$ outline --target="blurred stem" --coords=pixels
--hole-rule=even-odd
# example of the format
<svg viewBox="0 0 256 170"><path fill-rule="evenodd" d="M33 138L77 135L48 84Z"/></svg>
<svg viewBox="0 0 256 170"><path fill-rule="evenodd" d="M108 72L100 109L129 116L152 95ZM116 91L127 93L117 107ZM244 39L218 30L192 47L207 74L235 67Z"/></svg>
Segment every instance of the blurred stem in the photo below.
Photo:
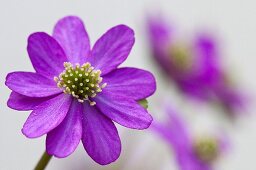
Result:
<svg viewBox="0 0 256 170"><path fill-rule="evenodd" d="M35 168L35 170L44 170L49 162L51 160L52 156L47 154L47 152L45 151L42 156L38 163L37 164Z"/></svg>

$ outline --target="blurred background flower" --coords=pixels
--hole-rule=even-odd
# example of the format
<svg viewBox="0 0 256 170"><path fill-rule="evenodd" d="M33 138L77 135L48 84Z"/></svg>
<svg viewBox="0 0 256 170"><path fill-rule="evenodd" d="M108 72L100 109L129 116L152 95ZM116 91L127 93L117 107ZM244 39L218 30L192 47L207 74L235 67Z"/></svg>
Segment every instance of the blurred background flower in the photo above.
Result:
<svg viewBox="0 0 256 170"><path fill-rule="evenodd" d="M178 33L178 27L169 23L164 17L155 16L153 17L149 17L147 25L150 48L153 57L166 77L170 79L174 83L175 83L179 90L184 94L195 99L205 102L207 101L212 102L216 102L222 106L229 114L233 115L244 109L247 103L245 95L241 90L236 87L230 77L227 73L227 69L224 69L222 61L220 44L214 36L207 33L201 32L194 35L193 38L185 37L182 38Z"/></svg>
<svg viewBox="0 0 256 170"><path fill-rule="evenodd" d="M166 122L160 122L156 121L152 124L151 128L158 136L162 137L173 151L180 170L209 170L213 169L215 161L221 157L223 153L227 151L228 145L227 137L223 135L213 135L209 134L199 135L195 135L188 126L179 113L169 106L167 106L166 111ZM222 131L217 133L223 133Z"/></svg>

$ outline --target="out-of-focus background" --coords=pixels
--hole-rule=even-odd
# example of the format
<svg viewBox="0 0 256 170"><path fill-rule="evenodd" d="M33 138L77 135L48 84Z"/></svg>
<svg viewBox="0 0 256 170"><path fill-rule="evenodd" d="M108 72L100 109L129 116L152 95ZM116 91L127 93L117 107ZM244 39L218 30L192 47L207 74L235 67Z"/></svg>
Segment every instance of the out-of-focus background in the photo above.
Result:
<svg viewBox="0 0 256 170"><path fill-rule="evenodd" d="M255 106L247 110L250 115L241 116L234 124L224 120L218 110L186 100L178 95L171 84L167 84L163 77L154 64L149 55L145 26L146 16L150 14L163 14L184 33L189 35L201 30L208 30L218 36L223 50L223 61L226 67L236 80L252 97L255 93L256 87L255 69L256 59L256 15L255 11L256 2L251 0L158 0L123 1L117 0L96 0L92 1L80 0L75 1L61 0L46 0L42 1L28 0L24 1L16 0L5 1L1 0L0 5L0 53L1 57L0 72L0 89L1 95L0 102L1 106L0 127L0 170L33 169L45 148L45 137L31 140L22 135L21 128L29 113L30 112L19 112L8 108L6 104L10 91L4 84L6 73L13 71L33 71L26 50L28 34L38 31L44 31L50 33L56 21L66 15L77 15L83 19L90 36L92 44L109 28L122 23L128 25L134 29L136 34L136 42L130 55L123 65L143 68L151 71L156 75L158 88L154 96L149 99L149 110L157 120L163 113L162 107L163 99L171 103L183 116L195 133L201 133L202 129L207 132L222 129L226 129L232 143L230 152L215 165L217 170L251 170L256 169L255 159L256 147L256 118L254 114ZM140 170L144 169L151 170L176 170L177 166L172 152L164 142L148 130L142 131L131 130L118 126L123 148L120 159L110 165L102 167L94 162L86 153L81 144L72 155L64 159L52 159L47 169L57 169L78 170L82 169L99 170L113 170L117 169L128 170Z"/></svg>

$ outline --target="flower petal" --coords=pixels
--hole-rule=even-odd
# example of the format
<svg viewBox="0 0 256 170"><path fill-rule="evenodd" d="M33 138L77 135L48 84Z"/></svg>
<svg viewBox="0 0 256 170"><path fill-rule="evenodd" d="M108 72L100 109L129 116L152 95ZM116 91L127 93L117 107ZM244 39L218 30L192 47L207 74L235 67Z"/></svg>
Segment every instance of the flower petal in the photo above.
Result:
<svg viewBox="0 0 256 170"><path fill-rule="evenodd" d="M98 163L102 165L105 165L110 163L114 161L119 157L121 150L121 142L119 137L118 132L113 122L108 118L98 111L96 107L93 107L86 103L84 105L84 118L82 124L83 124L83 128L82 141L85 149L92 159Z"/></svg>
<svg viewBox="0 0 256 170"><path fill-rule="evenodd" d="M148 35L152 57L154 57L155 61L160 65L163 70L164 71L168 73L172 72L173 68L171 67L170 66L170 58L167 49L171 47L170 46L174 39L174 30L172 26L162 17L156 16L158 17L152 17L152 16L148 18L147 26L148 28Z"/></svg>
<svg viewBox="0 0 256 170"><path fill-rule="evenodd" d="M135 100L145 99L154 93L156 89L156 84L154 76L149 72L144 70L133 68L120 68L106 75L103 79L107 84L106 88L116 92L116 93L123 94L128 97Z"/></svg>
<svg viewBox="0 0 256 170"><path fill-rule="evenodd" d="M169 105L166 108L166 113L168 117L166 118L166 122L160 122L154 121L151 126L153 130L170 144L175 152L179 154L186 152L192 148L193 142L185 122L183 120L176 111L176 110Z"/></svg>
<svg viewBox="0 0 256 170"><path fill-rule="evenodd" d="M78 17L72 16L68 16L58 21L58 22L55 26L53 33L53 37L57 40L64 50L66 54L69 61L73 63L73 64L78 63L82 64L85 63L85 59L89 56L90 48L89 36L88 35L85 28L83 23Z"/></svg>
<svg viewBox="0 0 256 170"><path fill-rule="evenodd" d="M124 61L128 56L130 52L135 40L134 35L134 33L132 29L124 25L119 25L117 26L112 28L105 33L95 44L92 50L92 55L88 59L88 60L96 69L100 69L102 71L102 75L106 74L114 69Z"/></svg>
<svg viewBox="0 0 256 170"><path fill-rule="evenodd" d="M65 118L61 123L61 124L47 134L46 143L46 149L48 154L53 155L60 158L66 157L72 153L74 152L78 145L82 136L82 129L81 116L83 111L82 104L77 102L77 100L73 100L73 102L71 105L70 109L67 114Z"/></svg>
<svg viewBox="0 0 256 170"><path fill-rule="evenodd" d="M170 40L172 40L174 31L175 31L172 25L169 24L165 19L165 18L157 16L158 17L154 17L150 16L148 19L147 24L148 31L148 35L150 39L150 43L152 43L151 45L154 47L158 46L159 47L165 47L169 42L170 44Z"/></svg>
<svg viewBox="0 0 256 170"><path fill-rule="evenodd" d="M149 127L152 121L152 117L151 116L147 111L146 109L145 109L132 99L113 92L106 89L104 89L94 100L97 102L96 107L98 107L101 112L114 121L125 127L136 129L145 129Z"/></svg>
<svg viewBox="0 0 256 170"><path fill-rule="evenodd" d="M63 94L61 94L56 97L45 102L36 107L36 109L31 113L23 126L22 133L29 138L34 138L39 137L47 133L56 127L62 122L66 115L69 109L72 99L69 95Z"/></svg>
<svg viewBox="0 0 256 170"><path fill-rule="evenodd" d="M24 111L27 110L32 110L37 106L46 101L54 97L55 96L44 97L38 98L32 97L28 97L20 94L13 91L12 92L7 103L8 107L12 108L12 109Z"/></svg>
<svg viewBox="0 0 256 170"><path fill-rule="evenodd" d="M67 61L66 55L65 54L63 50L56 40L49 35L45 33L41 32L37 32L30 35L28 39L28 43L27 50L31 61L36 72L40 74L50 78L52 80L53 76L57 76L64 70L63 63Z"/></svg>
<svg viewBox="0 0 256 170"><path fill-rule="evenodd" d="M7 75L5 84L12 90L23 95L31 97L45 97L60 93L63 92L57 86L53 79L51 80L40 75L40 74L29 72L12 72Z"/></svg>

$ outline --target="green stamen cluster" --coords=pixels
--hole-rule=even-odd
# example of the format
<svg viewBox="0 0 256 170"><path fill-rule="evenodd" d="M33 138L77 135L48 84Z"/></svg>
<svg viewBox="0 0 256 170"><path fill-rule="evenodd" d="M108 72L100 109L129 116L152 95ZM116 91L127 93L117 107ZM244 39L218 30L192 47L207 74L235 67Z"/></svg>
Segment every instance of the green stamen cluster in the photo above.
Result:
<svg viewBox="0 0 256 170"><path fill-rule="evenodd" d="M213 138L204 138L195 142L195 147L194 145L195 152L199 159L205 162L211 162L215 160L218 157L219 153L219 146L217 140Z"/></svg>
<svg viewBox="0 0 256 170"><path fill-rule="evenodd" d="M169 51L172 63L174 63L174 66L176 66L181 69L184 70L188 70L191 66L191 59L192 61L191 57L192 57L190 53L189 49L184 46L177 44L178 45L173 45L170 49L170 51Z"/></svg>
<svg viewBox="0 0 256 170"><path fill-rule="evenodd" d="M82 103L87 100L90 104L92 106L96 104L96 102L91 100L92 98L96 97L97 93L101 92L103 88L108 84L105 83L101 84L102 82L102 77L100 76L101 72L100 70L94 70L94 66L93 68L90 63L86 63L81 66L77 63L74 67L71 63L65 61L64 65L65 69L62 73L60 73L59 77L53 77L56 82L58 87L62 89L64 93L70 94L74 97L80 102Z"/></svg>

